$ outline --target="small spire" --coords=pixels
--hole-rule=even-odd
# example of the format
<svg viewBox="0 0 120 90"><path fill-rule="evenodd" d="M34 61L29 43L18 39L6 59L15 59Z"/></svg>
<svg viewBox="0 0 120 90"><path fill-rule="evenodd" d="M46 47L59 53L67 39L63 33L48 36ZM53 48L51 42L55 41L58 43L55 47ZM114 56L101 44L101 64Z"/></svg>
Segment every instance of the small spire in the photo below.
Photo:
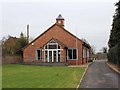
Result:
<svg viewBox="0 0 120 90"><path fill-rule="evenodd" d="M56 19L56 24L64 28L64 19L60 13Z"/></svg>
<svg viewBox="0 0 120 90"><path fill-rule="evenodd" d="M58 20L59 19L64 20L64 19L60 13L56 19Z"/></svg>

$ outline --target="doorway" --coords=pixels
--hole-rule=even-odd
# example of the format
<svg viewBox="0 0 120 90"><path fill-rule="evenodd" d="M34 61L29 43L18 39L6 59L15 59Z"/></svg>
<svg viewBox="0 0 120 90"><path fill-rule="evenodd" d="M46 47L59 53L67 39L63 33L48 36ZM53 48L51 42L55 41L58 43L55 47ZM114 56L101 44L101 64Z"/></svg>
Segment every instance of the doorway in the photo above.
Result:
<svg viewBox="0 0 120 90"><path fill-rule="evenodd" d="M44 46L44 50L45 54L44 52L45 56L44 54L45 60L45 62L60 62L61 52L62 49L60 49L60 45L53 40L51 41Z"/></svg>

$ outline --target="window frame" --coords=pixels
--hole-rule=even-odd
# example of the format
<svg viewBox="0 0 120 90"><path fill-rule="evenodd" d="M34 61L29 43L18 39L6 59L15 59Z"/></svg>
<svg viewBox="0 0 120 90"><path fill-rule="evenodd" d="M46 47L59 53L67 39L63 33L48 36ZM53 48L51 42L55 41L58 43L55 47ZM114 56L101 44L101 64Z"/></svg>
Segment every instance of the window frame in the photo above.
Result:
<svg viewBox="0 0 120 90"><path fill-rule="evenodd" d="M83 56L82 56L84 60L85 56L85 49L83 47L82 51L83 55L82 53Z"/></svg>
<svg viewBox="0 0 120 90"><path fill-rule="evenodd" d="M90 53L88 48L87 50L87 57L88 59L90 57Z"/></svg>
<svg viewBox="0 0 120 90"><path fill-rule="evenodd" d="M67 51L67 56L67 60L78 60L78 48L68 48ZM76 50L76 59L73 59L73 50ZM72 59L69 58L69 52L68 51L71 50L72 50Z"/></svg>
<svg viewBox="0 0 120 90"><path fill-rule="evenodd" d="M53 40L52 40L44 46L45 51L46 50L50 49L51 50L56 49L61 49L61 47L58 43ZM49 48L50 44L51 46L54 45L56 46L56 48L50 48L52 49Z"/></svg>
<svg viewBox="0 0 120 90"><path fill-rule="evenodd" d="M36 49L36 60L42 60L42 49ZM38 51L40 51L40 57L38 58ZM39 59L40 58L40 59Z"/></svg>

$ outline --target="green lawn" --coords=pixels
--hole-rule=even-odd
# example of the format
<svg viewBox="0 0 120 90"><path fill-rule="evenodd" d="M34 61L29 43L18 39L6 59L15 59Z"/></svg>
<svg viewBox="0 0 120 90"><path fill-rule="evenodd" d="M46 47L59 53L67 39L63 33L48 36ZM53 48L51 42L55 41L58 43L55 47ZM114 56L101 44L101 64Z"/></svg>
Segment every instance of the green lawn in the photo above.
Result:
<svg viewBox="0 0 120 90"><path fill-rule="evenodd" d="M56 67L42 66L38 66L22 65L12 65L8 64L10 65L3 65L2 72L3 75L2 80L2 87L5 88L76 88L85 69L86 68L74 67Z"/></svg>

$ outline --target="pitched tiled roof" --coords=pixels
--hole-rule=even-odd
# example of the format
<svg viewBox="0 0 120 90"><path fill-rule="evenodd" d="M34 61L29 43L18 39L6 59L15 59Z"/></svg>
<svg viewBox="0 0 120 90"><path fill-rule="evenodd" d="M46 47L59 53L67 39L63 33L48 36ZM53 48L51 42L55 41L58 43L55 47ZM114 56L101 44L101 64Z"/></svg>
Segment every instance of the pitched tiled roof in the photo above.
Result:
<svg viewBox="0 0 120 90"><path fill-rule="evenodd" d="M23 50L35 41L44 34L48 31L53 27L56 25L61 28L65 30L64 31L68 33L79 40L80 41L89 46L89 47L91 46L87 44L83 41L74 35L64 28L59 25L55 23L56 24L54 24L50 27L44 32L36 38L31 42L25 46L22 50Z"/></svg>
<svg viewBox="0 0 120 90"><path fill-rule="evenodd" d="M12 40L15 44L19 38L13 37L14 36L9 36L9 37L4 43L4 44L8 43L12 43L8 41Z"/></svg>

